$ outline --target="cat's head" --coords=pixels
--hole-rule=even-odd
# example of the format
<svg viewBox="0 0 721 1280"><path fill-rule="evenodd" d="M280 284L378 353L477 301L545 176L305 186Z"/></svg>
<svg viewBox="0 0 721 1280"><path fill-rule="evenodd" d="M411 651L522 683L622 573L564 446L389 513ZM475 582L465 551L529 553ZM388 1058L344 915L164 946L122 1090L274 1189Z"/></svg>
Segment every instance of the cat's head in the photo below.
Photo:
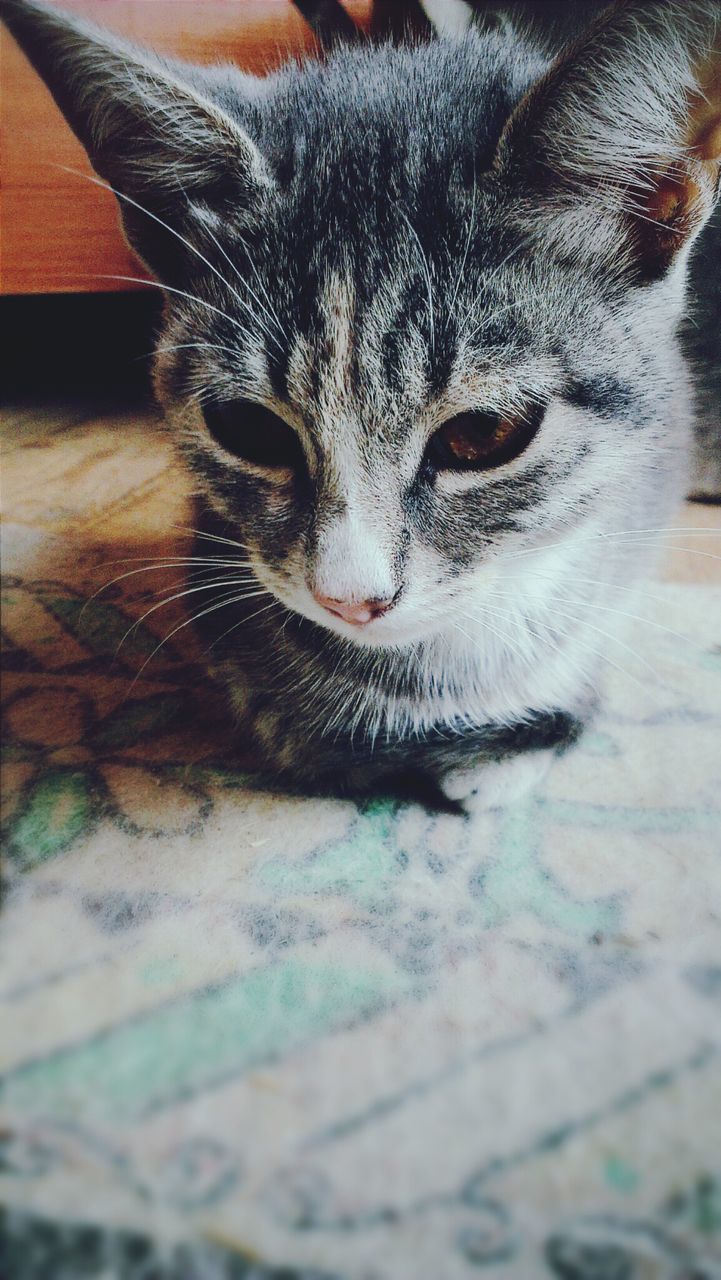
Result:
<svg viewBox="0 0 721 1280"><path fill-rule="evenodd" d="M257 576L286 606L345 637L370 645L405 645L442 629L448 616L519 548L582 526L604 529L635 503L667 428L679 369L672 335L680 314L688 248L711 211L718 183L721 115L697 78L709 37L705 5L630 2L619 5L550 67L509 31L469 34L412 48L360 45L256 80L232 68L198 69L164 61L25 0L4 0L3 12L86 147L98 171L120 195L125 232L167 290L165 325L156 361L159 391L207 500L232 537L246 545Z"/></svg>

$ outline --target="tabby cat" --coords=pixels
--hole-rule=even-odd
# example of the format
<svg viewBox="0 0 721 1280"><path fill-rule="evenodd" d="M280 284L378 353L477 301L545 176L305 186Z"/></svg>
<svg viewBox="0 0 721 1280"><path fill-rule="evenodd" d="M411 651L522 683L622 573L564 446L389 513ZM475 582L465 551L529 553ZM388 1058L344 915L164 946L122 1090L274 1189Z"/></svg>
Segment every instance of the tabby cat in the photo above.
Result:
<svg viewBox="0 0 721 1280"><path fill-rule="evenodd" d="M256 79L230 66L198 68L162 59L34 0L2 0L2 13L120 202L126 234L165 290L165 319L156 359L156 387L179 448L196 477L198 542L189 590L218 675L267 773L294 786L365 788L410 770L428 778L452 803L497 804L539 773L589 717L604 661L613 661L612 608L644 567L648 532L666 524L684 487L692 392L678 341L692 246L715 206L721 151L721 105L714 91L713 13L707 4L628 0L609 9L555 59L508 23L445 25L430 40L325 39L325 53Z"/></svg>

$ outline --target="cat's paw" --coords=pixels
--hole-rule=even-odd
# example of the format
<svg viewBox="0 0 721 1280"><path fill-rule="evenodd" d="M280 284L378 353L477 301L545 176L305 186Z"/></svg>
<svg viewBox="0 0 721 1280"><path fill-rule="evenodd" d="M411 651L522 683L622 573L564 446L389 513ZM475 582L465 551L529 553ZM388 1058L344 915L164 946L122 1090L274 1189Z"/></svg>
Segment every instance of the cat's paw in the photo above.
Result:
<svg viewBox="0 0 721 1280"><path fill-rule="evenodd" d="M462 804L466 811L470 814L508 805L521 798L543 781L557 752L549 749L510 756L503 760L454 769L439 779L440 788L447 799Z"/></svg>

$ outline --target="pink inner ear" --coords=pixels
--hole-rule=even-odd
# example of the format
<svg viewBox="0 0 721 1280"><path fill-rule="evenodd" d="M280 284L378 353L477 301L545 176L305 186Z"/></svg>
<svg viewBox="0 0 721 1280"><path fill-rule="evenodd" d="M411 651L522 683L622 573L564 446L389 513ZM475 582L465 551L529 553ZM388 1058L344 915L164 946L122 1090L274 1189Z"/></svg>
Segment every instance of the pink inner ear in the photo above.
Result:
<svg viewBox="0 0 721 1280"><path fill-rule="evenodd" d="M721 114L706 123L697 138L694 148L700 159L706 162L721 161Z"/></svg>
<svg viewBox="0 0 721 1280"><path fill-rule="evenodd" d="M660 174L652 191L635 191L635 211L629 213L640 263L649 280L665 273L684 244L702 225L713 203L713 178L709 171L712 165L695 157L689 159L682 165L675 163L667 172Z"/></svg>
<svg viewBox="0 0 721 1280"><path fill-rule="evenodd" d="M690 103L690 123L688 141L698 159L707 163L717 162L721 160L721 32L702 65L696 68L698 78L699 90Z"/></svg>
<svg viewBox="0 0 721 1280"><path fill-rule="evenodd" d="M695 206L702 195L701 188L689 173L682 175L668 175L661 180L646 204L647 215L663 227L681 234L688 229L687 224Z"/></svg>
<svg viewBox="0 0 721 1280"><path fill-rule="evenodd" d="M637 235L641 249L649 264L668 265L686 239L698 229L710 212L718 185L721 160L721 48L714 51L706 65L698 70L699 90L687 102L686 160L669 167L668 172L660 174L652 194L644 193L639 200L643 216L651 222L637 228Z"/></svg>

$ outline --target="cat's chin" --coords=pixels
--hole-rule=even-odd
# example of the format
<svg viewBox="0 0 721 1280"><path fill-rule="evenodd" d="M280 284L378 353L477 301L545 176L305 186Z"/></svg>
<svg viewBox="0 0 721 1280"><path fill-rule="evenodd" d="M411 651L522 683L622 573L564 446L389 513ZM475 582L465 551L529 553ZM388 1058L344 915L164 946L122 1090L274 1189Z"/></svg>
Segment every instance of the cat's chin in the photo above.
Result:
<svg viewBox="0 0 721 1280"><path fill-rule="evenodd" d="M345 623L339 620L336 626L332 619L325 620L314 617L310 620L325 631L358 647L384 649L395 649L408 648L428 638L428 634L415 627L398 625L391 625L390 620L383 619L360 626Z"/></svg>
<svg viewBox="0 0 721 1280"><path fill-rule="evenodd" d="M324 633L360 648L373 649L408 649L430 639L437 631L409 615L413 610L392 609L387 614L360 625L347 622L317 604L309 593L283 590L276 581L268 585L278 602L292 615L312 624ZM256 568L257 577L263 580Z"/></svg>
<svg viewBox="0 0 721 1280"><path fill-rule="evenodd" d="M350 643L360 648L377 649L400 649L409 648L431 638L431 630L413 624L409 621L405 623L390 616L380 618L360 626L348 623L321 610L295 608L293 612L334 637Z"/></svg>

